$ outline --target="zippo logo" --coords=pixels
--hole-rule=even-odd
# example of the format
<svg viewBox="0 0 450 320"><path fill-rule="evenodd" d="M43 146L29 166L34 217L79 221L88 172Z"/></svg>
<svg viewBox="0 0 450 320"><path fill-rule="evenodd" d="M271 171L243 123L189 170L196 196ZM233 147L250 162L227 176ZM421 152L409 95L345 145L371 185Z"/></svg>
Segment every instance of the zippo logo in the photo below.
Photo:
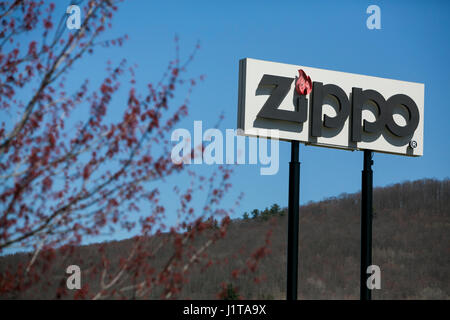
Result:
<svg viewBox="0 0 450 320"><path fill-rule="evenodd" d="M419 110L414 100L406 94L394 94L386 100L378 91L371 89L364 89L357 87L352 87L351 98L349 98L343 89L334 84L324 84L320 82L312 82L301 68L296 81L294 99L295 111L278 109L280 105L287 95L295 78L264 74L259 84L258 89L270 87L274 88L269 97L257 115L258 118L287 121L301 124L307 120L308 110L308 100L305 96L311 93L312 105L310 119L311 130L309 134L313 137L322 137L322 131L323 127L331 129L342 129L347 119L351 116L350 137L351 141L356 142L362 141L362 132L373 134L381 134L385 129L398 138L412 137L418 126L420 118ZM374 103L379 111L375 121L371 122L362 119L363 105L368 102ZM324 102L326 96L331 96L337 101L338 107L334 118L322 113ZM406 126L401 126L396 123L393 116L395 112L394 108L399 105L407 109ZM410 141L409 146L414 149L417 145L417 141Z"/></svg>

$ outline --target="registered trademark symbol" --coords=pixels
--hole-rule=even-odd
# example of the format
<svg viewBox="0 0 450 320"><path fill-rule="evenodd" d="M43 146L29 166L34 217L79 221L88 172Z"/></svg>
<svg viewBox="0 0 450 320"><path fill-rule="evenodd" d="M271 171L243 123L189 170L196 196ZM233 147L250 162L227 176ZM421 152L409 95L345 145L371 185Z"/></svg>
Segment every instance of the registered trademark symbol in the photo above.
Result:
<svg viewBox="0 0 450 320"><path fill-rule="evenodd" d="M413 141L410 141L409 146L414 149L415 148L417 147L417 142L415 140L411 140Z"/></svg>

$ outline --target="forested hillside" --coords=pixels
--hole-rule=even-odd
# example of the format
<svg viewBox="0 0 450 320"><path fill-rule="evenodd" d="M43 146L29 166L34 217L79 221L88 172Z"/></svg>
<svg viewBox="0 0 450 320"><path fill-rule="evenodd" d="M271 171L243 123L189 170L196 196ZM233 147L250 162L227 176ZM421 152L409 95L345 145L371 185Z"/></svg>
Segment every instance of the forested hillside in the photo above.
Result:
<svg viewBox="0 0 450 320"><path fill-rule="evenodd" d="M450 299L450 180L426 180L401 183L374 190L373 251L373 263L381 267L381 289L373 292L373 299ZM275 205L271 208L243 214L243 218L231 221L226 235L205 250L200 261L189 266L182 290L170 298L209 299L223 298L231 293L235 296L252 299L285 299L287 211ZM354 194L344 194L300 207L299 299L359 299L360 219L360 193ZM75 291L64 290L67 276L65 269L67 265L76 264L82 269L89 268L102 257L99 251L103 244L95 244L72 249L71 254L53 253L58 261L39 284L15 294L0 294L0 298L34 298L39 299L72 298ZM147 239L146 244L150 251L159 246L158 254L154 256L155 267L164 262L173 250L167 233ZM102 252L118 267L121 263L114 258L130 250L133 239L107 243ZM0 257L0 274L4 278L6 270L26 264L31 255L24 253ZM101 272L97 278L82 279L83 284L88 284L90 292L98 292L101 279ZM125 298L137 298L134 290L123 290L119 295ZM161 298L161 292L156 288L147 298ZM202 237L198 237L193 245L202 246ZM90 296L76 295L85 298Z"/></svg>

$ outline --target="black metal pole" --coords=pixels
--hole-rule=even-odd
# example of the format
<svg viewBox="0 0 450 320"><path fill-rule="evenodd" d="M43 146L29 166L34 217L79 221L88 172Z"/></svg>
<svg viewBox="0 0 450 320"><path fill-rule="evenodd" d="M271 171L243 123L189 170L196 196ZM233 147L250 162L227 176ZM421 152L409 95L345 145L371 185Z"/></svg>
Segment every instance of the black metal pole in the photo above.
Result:
<svg viewBox="0 0 450 320"><path fill-rule="evenodd" d="M299 141L291 141L291 161L289 164L289 189L288 212L288 237L287 260L287 300L297 300L298 274L298 243L299 221L299 195L300 173L299 150Z"/></svg>
<svg viewBox="0 0 450 320"><path fill-rule="evenodd" d="M362 188L361 211L361 259L360 282L360 300L371 300L371 291L367 286L367 280L370 275L366 274L368 266L372 265L372 202L373 180L372 163L373 165L372 152L368 150L364 150L364 165L362 173Z"/></svg>

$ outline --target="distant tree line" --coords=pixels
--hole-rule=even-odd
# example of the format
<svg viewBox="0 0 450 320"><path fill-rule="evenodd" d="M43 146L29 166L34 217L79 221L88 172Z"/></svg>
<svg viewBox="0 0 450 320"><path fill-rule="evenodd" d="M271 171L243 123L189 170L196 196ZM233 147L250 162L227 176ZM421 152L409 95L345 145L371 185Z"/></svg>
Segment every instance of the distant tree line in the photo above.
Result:
<svg viewBox="0 0 450 320"><path fill-rule="evenodd" d="M382 268L382 289L373 293L373 299L450 299L450 263L448 257L448 239L450 224L450 180L423 179L374 188L373 208L376 214L373 227L373 262ZM188 244L196 248L206 248L197 255L203 260L194 262L188 269L189 281L184 283L175 298L186 299L285 299L286 285L285 271L286 263L287 219L286 208L274 205L268 209L246 212L243 219L230 221L226 237L205 247L217 227L214 217L206 217L187 228L205 231ZM361 194L355 193L340 195L317 202L305 204L300 208L299 271L299 299L359 299ZM59 290L66 288L67 275L64 271L68 264L78 264L83 271L101 262L103 258L112 263L106 277L121 271L121 258L129 254L135 243L134 238L106 243L74 247L68 256L58 250L50 252L56 260L43 279L27 291L9 292L0 292L0 299L70 299L71 296L56 296ZM161 271L176 251L171 240L174 234L162 232L147 238L142 244L142 252L155 252L152 267ZM11 285L4 276L13 268L19 269L30 261L32 253L17 253L0 257L0 284ZM122 299L158 299L165 298L163 287L155 287L147 297L141 297L137 289L122 291ZM92 278L83 276L84 283L88 283L92 292L101 290L101 273ZM139 269L134 265L123 272L123 278L130 279ZM145 278L145 274L138 274L136 285ZM192 256L187 256L181 266L189 262ZM140 262L148 256L138 256ZM253 263L256 256L259 260L258 264ZM39 264L39 270L48 266ZM262 220L273 215L273 219Z"/></svg>
<svg viewBox="0 0 450 320"><path fill-rule="evenodd" d="M257 209L253 209L250 214L247 212L246 211L243 215L243 220L247 220L254 219L252 220L260 219L264 221L265 221L272 217L280 216L284 216L285 214L285 209L282 209L279 205L275 203L269 208L266 207L265 209L261 211Z"/></svg>

